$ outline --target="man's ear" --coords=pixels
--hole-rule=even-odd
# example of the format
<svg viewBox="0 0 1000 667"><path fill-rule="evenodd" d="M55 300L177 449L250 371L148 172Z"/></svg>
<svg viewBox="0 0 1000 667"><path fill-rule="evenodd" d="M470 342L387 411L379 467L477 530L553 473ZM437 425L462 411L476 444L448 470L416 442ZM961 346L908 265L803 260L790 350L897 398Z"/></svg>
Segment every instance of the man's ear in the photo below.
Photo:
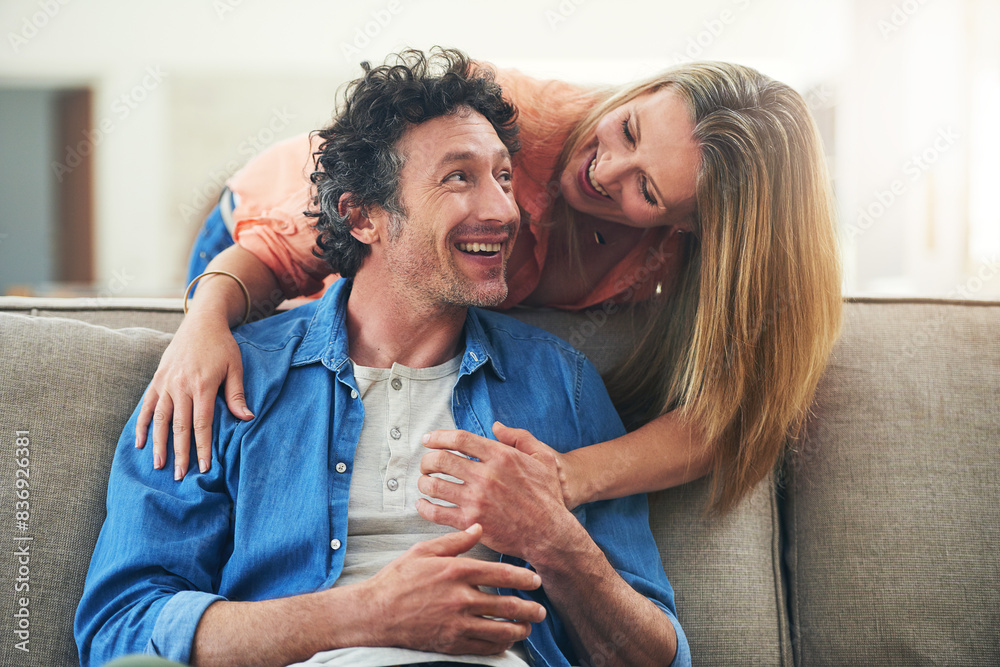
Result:
<svg viewBox="0 0 1000 667"><path fill-rule="evenodd" d="M338 213L347 220L352 235L366 245L371 245L379 239L378 229L370 215L370 211L363 207L357 207L351 203L352 193L343 193L338 202Z"/></svg>

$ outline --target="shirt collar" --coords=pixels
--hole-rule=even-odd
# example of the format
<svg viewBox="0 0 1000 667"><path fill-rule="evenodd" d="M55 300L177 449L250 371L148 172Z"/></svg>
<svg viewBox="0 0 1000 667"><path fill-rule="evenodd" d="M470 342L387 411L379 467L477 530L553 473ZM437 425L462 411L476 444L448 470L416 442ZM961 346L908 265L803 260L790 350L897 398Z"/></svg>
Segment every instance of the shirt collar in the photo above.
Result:
<svg viewBox="0 0 1000 667"><path fill-rule="evenodd" d="M505 375L500 358L485 330L483 319L487 312L474 307L469 307L464 328L465 336L465 351L460 374L470 374L482 366L488 359L494 372L501 381L506 381Z"/></svg>
<svg viewBox="0 0 1000 667"><path fill-rule="evenodd" d="M334 282L319 301L305 334L292 359L293 367L319 362L336 372L349 361L349 348L346 327L346 307L352 284L351 279L341 279ZM471 374L489 361L493 371L502 382L506 380L500 359L485 329L483 321L485 313L477 308L469 307L464 328L465 348L460 374Z"/></svg>
<svg viewBox="0 0 1000 667"><path fill-rule="evenodd" d="M311 363L320 362L332 370L337 371L349 360L349 353L346 329L346 305L353 280L341 279L334 282L318 302L306 333L292 358L292 366L299 366Z"/></svg>

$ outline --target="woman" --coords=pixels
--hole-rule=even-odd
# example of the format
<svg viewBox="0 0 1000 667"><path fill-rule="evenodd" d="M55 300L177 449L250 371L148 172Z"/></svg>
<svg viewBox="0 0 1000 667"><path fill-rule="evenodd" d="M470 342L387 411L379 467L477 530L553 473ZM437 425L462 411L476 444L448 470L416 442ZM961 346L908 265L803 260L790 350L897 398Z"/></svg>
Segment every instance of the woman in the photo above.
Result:
<svg viewBox="0 0 1000 667"><path fill-rule="evenodd" d="M575 310L609 302L648 302L649 322L634 352L605 380L626 423L636 429L624 437L555 456L567 505L672 487L713 471L713 510L728 511L768 474L804 420L840 323L840 275L829 186L820 140L805 103L795 91L748 68L723 62L682 66L646 81L614 90L588 90L562 83L537 81L516 72L498 72L497 79L519 110L523 149L515 159L514 187L523 222L508 268L510 295L501 308L521 303ZM186 472L192 421L201 469L210 463L212 410L217 387L225 380L227 405L234 414L251 420L242 399L240 354L228 330L255 306L262 311L289 297L317 290L328 269L311 253L316 237L304 212L310 205L309 169L302 169L314 147L299 137L261 154L229 182L238 200L234 214L238 246L223 251L208 267L238 275L247 286L219 273L202 279L190 312L166 352L144 400L137 427L137 447L143 445L150 420L154 420L154 465L161 468L172 414L177 478Z"/></svg>

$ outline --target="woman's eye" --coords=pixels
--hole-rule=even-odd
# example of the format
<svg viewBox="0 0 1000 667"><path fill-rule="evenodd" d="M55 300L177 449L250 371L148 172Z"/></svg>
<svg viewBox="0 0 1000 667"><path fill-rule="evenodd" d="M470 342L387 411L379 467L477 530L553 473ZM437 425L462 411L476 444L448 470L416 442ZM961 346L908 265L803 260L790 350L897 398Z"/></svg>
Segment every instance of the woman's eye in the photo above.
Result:
<svg viewBox="0 0 1000 667"><path fill-rule="evenodd" d="M657 205L657 201L650 194L648 190L648 181L643 177L640 182L640 188L645 199L650 205L655 206Z"/></svg>
<svg viewBox="0 0 1000 667"><path fill-rule="evenodd" d="M635 144L635 140L633 136L629 127L629 117L627 117L622 120L622 131L625 138L629 144L633 145Z"/></svg>

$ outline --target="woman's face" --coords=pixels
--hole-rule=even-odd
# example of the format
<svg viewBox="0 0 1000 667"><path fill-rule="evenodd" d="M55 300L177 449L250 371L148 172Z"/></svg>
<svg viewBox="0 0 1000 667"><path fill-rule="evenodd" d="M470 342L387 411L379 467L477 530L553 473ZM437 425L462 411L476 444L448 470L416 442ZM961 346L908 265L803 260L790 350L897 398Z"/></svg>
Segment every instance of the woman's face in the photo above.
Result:
<svg viewBox="0 0 1000 667"><path fill-rule="evenodd" d="M666 225L678 225L690 231L689 215L695 210L696 180L700 162L700 153L693 137L694 122L683 100L669 86L652 93L646 93L612 110L598 123L594 135L572 155L560 178L561 192L571 208L596 217L634 227L645 228Z"/></svg>

